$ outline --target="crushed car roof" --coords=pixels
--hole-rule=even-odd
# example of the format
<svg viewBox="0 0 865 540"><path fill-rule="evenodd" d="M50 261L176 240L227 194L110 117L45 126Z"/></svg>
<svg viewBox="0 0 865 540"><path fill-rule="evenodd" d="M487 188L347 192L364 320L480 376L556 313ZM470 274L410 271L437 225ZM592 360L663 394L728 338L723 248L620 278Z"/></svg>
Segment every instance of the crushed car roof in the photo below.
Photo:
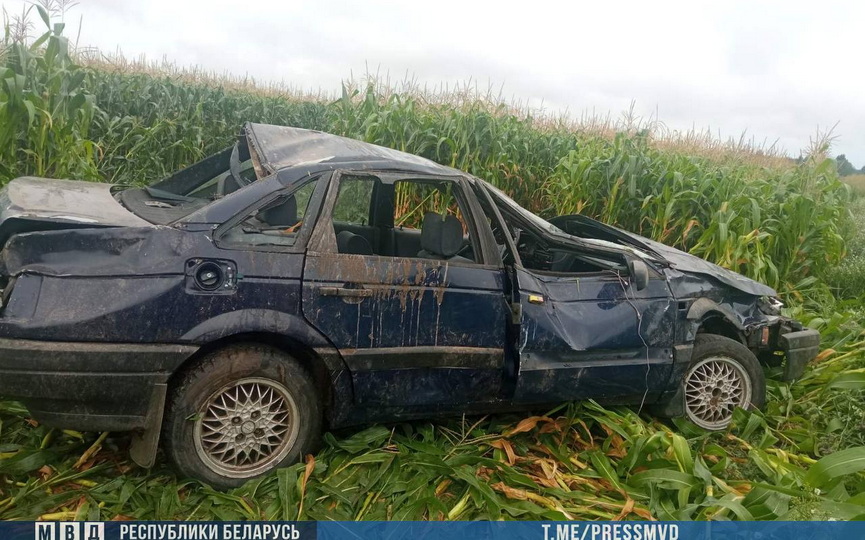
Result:
<svg viewBox="0 0 865 540"><path fill-rule="evenodd" d="M442 176L459 176L488 185L492 185L465 172L441 165L423 157L369 143L318 131L278 125L246 123L239 136L249 143L249 156L252 160L259 178L287 169L306 171L344 168L358 170L391 170ZM772 288L743 276L676 249L626 231L618 231L652 250L661 258L678 270L710 276L727 285L752 295L773 296L777 294ZM238 211L233 205L226 211L227 215L214 214L213 204L182 218L187 222L207 223L226 219ZM240 190L237 196L245 192L250 200L243 203L252 204L252 197L261 197L262 193ZM183 171L155 186L161 187L183 176ZM230 148L209 159L219 158L217 163L228 156ZM597 244L602 241L582 239L583 243ZM620 249L633 252L633 247L618 245ZM608 226L598 223L603 227L614 230Z"/></svg>
<svg viewBox="0 0 865 540"><path fill-rule="evenodd" d="M428 174L465 174L419 156L360 141L318 131L275 125L248 123L244 126L244 132L250 144L250 150L257 154L261 167L271 173L284 169L316 164L331 164L336 168L343 164L359 165L365 168L382 168L408 170Z"/></svg>

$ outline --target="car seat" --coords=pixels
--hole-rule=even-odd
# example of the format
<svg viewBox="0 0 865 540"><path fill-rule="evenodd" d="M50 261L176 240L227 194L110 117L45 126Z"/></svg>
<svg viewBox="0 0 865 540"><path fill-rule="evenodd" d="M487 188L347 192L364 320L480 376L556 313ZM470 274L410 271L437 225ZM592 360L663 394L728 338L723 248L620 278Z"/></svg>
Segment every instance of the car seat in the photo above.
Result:
<svg viewBox="0 0 865 540"><path fill-rule="evenodd" d="M464 242L462 224L454 215L442 215L433 212L429 212L424 215L421 231L421 250L417 256L422 258L466 262L474 262L470 259L456 255L463 248Z"/></svg>
<svg viewBox="0 0 865 540"><path fill-rule="evenodd" d="M339 232L336 236L338 252L344 254L370 255L374 255L371 245L364 237L346 230Z"/></svg>

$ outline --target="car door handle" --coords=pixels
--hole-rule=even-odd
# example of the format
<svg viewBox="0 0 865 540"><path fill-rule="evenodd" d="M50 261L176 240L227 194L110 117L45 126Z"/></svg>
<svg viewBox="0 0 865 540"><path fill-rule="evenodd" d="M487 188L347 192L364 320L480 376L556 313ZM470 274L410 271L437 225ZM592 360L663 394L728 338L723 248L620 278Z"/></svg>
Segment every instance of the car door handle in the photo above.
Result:
<svg viewBox="0 0 865 540"><path fill-rule="evenodd" d="M364 298L373 296L373 290L369 289L359 288L326 287L320 287L320 292L322 296L354 297Z"/></svg>

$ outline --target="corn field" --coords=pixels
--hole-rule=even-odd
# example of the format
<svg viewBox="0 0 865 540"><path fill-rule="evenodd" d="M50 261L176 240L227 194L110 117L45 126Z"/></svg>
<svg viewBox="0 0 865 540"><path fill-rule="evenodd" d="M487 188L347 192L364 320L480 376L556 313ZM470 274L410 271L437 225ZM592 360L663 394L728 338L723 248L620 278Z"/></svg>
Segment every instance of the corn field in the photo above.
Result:
<svg viewBox="0 0 865 540"><path fill-rule="evenodd" d="M19 404L0 401L0 519L862 519L865 515L865 344L863 297L839 294L827 282L851 250L861 250L865 220L852 218L854 194L839 179L827 145L818 141L803 160L794 161L758 147L671 134L626 122L571 121L532 114L473 92L437 94L372 84L345 84L340 96L307 96L281 89L75 53L47 10L35 8L45 32L35 39L22 39L8 23L0 51L0 185L24 174L128 184L153 182L230 144L244 121L289 125L331 132L420 155L487 179L542 216L581 213L672 245L769 284L782 292L790 314L821 331L825 348L800 382L790 385L769 379L766 411L740 412L728 432L707 434L687 422L663 423L632 409L606 409L592 403L568 404L530 416L501 415L370 427L360 431L326 434L324 450L304 461L224 494L178 476L161 464L147 472L127 460L128 437L50 429L31 420Z"/></svg>

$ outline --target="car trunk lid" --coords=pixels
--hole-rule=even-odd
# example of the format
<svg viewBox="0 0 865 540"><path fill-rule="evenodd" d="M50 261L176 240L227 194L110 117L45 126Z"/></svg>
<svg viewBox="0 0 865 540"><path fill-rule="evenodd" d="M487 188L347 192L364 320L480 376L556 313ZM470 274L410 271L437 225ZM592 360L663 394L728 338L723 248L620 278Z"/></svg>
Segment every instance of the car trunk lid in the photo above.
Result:
<svg viewBox="0 0 865 540"><path fill-rule="evenodd" d="M153 225L125 209L111 194L111 184L30 177L19 177L0 190L0 245L4 244L12 235L23 232L60 229L122 226L139 227Z"/></svg>

